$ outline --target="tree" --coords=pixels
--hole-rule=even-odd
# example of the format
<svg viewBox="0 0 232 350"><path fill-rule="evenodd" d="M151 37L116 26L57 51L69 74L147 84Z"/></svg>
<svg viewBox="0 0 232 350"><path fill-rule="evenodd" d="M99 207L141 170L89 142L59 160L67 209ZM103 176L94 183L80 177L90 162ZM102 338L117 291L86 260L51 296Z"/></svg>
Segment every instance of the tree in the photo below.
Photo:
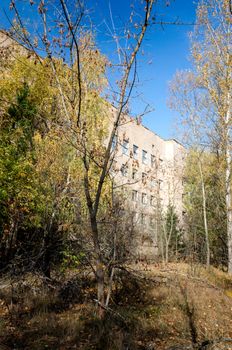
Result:
<svg viewBox="0 0 232 350"><path fill-rule="evenodd" d="M28 96L29 90L26 84L18 91L16 103L8 108L7 115L3 116L1 132L1 162L0 166L1 172L0 180L1 186L0 198L1 212L1 250L3 254L2 261L9 260L17 240L18 227L21 220L21 216L27 216L28 210L35 205L32 193L36 190L33 185L33 174L32 170L33 166L32 142L34 131L34 119L36 115L36 107L29 101Z"/></svg>
<svg viewBox="0 0 232 350"><path fill-rule="evenodd" d="M57 209L56 201L61 197L63 190L59 191L65 181L65 167L68 150L58 137L57 132L51 126L56 114L54 108L54 102L55 90L50 83L49 67L45 63L37 66L34 61L18 55L15 60L11 61L1 75L0 86L1 110L0 114L1 120L1 130L0 134L1 144L0 174L1 192L0 196L1 214L0 220L1 240L1 268L10 263L16 265L16 256L20 265L25 269L41 266L43 272L49 276L51 261L54 261L61 235L58 231L57 213L54 212L54 205ZM55 137L60 146L59 153L60 164L57 164L58 154L54 154L54 143ZM51 162L46 169L42 166L44 157ZM53 239L52 235L56 236L57 245ZM54 173L54 162L57 166ZM56 197L54 200L54 192L56 192ZM46 144L46 148L41 146Z"/></svg>
<svg viewBox="0 0 232 350"><path fill-rule="evenodd" d="M225 227L224 223L225 217L225 209L223 185L222 179L223 171L222 165L220 166L216 155L206 151L202 153L197 149L191 149L186 159L185 176L185 194L184 199L186 214L186 220L189 246L192 246L192 251L199 260L208 266L209 261L217 265L225 264L225 257L222 253L224 249Z"/></svg>
<svg viewBox="0 0 232 350"><path fill-rule="evenodd" d="M88 209L91 252L90 257L90 263L92 267L97 281L99 313L101 317L109 299L105 300L105 287L107 272L116 263L115 256L109 261L105 255L103 241L104 230L100 230L99 221L100 209L103 204L108 182L111 163L112 150L112 144L118 127L123 120L123 115L128 107L128 103L134 84L136 76L136 59L149 24L154 1L146 0L143 18L140 24L135 24L132 30L126 30L127 45L125 49L119 48L121 77L118 81L117 99L113 102L116 106L113 121L109 104L104 101L101 96L103 93L106 80L105 76L107 60L100 54L93 41L91 34L83 34L83 28L81 22L85 16L85 11L82 3L78 1L69 5L63 0L59 0L57 10L53 16L47 14L54 14L51 2L42 0L38 5L40 25L40 36L33 37L31 28L26 27L24 19L19 7L12 0L11 5L16 17L12 29L13 35L31 50L39 62L43 59L38 56L37 46L40 45L46 53L47 61L52 73L52 80L59 97L57 102L59 113L62 117L60 127L64 135L68 135L68 142L72 145L80 160L83 173L82 177L85 196L85 203ZM112 126L107 139L105 131L107 118ZM115 241L113 241L113 251L115 251ZM110 293L110 283L107 291Z"/></svg>
<svg viewBox="0 0 232 350"><path fill-rule="evenodd" d="M178 226L178 219L177 215L175 211L175 207L171 204L169 204L166 211L161 219L162 221L162 229L161 227L162 232L161 235L162 245L164 248L164 252L165 262L168 263L170 258L170 248L172 252L172 253L176 255L176 258L179 252L183 242L182 241L182 234L180 229Z"/></svg>
<svg viewBox="0 0 232 350"><path fill-rule="evenodd" d="M231 50L230 39L231 29L229 7L229 1L223 1L213 1L207 2L199 6L198 13L199 24L203 23L204 31L204 46L202 47L202 42L200 38L202 32L196 33L199 39L193 46L193 56L197 65L198 74L200 74L202 86L206 89L216 111L217 133L219 141L219 152L224 155L225 163L225 194L227 215L228 259L228 272L232 274L232 223L231 200L231 148L230 150L231 136L231 64L230 60Z"/></svg>
<svg viewBox="0 0 232 350"><path fill-rule="evenodd" d="M213 0L206 0L199 3L197 14L197 23L195 31L192 34L192 56L195 69L194 73L190 72L179 74L178 79L181 77L184 86L187 90L183 88L184 95L191 94L189 101L184 98L185 104L182 104L182 116L184 107L188 112L188 119L187 125L191 125L193 134L198 136L197 145L204 148L207 152L216 152L221 164L224 163L224 183L227 218L228 271L231 273L232 269L231 236L232 227L231 200L231 152L230 146L231 140L231 80L230 55L231 51L230 38L231 27L230 22L229 1ZM205 206L203 198L203 208Z"/></svg>
<svg viewBox="0 0 232 350"><path fill-rule="evenodd" d="M46 116L46 112L42 105L46 103L48 111L49 107L49 89L46 84L47 80L47 72L39 67L35 67L33 63L22 58L22 62L17 62L11 65L1 74L0 87L1 109L0 113L1 123L1 130L0 134L1 144L0 174L1 190L0 200L1 206L1 237L2 263L4 264L12 258L17 247L17 239L19 231L24 227L31 227L31 215L34 215L34 219L35 227L39 220L39 213L42 207L42 199L39 188L37 175L35 172L35 165L36 159L34 138L36 133L45 133L46 127L42 118ZM23 79L27 75L27 80Z"/></svg>

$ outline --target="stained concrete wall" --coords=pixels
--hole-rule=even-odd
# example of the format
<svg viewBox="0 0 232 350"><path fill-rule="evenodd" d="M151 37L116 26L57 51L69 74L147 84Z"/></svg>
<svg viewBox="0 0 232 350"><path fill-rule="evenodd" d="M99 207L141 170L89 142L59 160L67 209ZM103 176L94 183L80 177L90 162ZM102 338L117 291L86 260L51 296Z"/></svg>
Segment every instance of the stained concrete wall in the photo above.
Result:
<svg viewBox="0 0 232 350"><path fill-rule="evenodd" d="M138 233L137 253L139 257L153 259L157 255L159 242L158 236L161 229L159 221L160 213L165 214L169 204L174 206L179 219L179 225L181 226L183 222L183 180L182 182L185 153L185 149L177 140L165 140L129 116L124 116L117 132L117 136L116 145L112 154L114 158L112 169L112 175L117 188L120 193L120 187L126 195L125 206L131 211L134 218ZM134 154L133 146L138 146L138 155ZM111 113L115 114L117 112L112 108ZM146 162L144 159L144 150L146 153ZM134 171L137 174L133 175Z"/></svg>

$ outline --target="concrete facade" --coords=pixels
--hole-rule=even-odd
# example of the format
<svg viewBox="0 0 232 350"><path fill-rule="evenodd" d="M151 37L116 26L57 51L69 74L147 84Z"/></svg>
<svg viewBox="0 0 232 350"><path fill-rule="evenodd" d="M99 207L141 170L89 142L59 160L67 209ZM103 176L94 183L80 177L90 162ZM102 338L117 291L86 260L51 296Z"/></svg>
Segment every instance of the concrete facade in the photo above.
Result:
<svg viewBox="0 0 232 350"><path fill-rule="evenodd" d="M185 153L185 149L180 143L175 140L165 140L163 139L134 119L127 116L123 116L123 120L118 128L117 135L113 143L112 152L114 159L112 169L112 175L117 191L121 190L124 194L125 202L125 206L131 213L138 233L137 252L138 256L142 258L152 259L157 255L158 251L160 224L160 217L165 214L169 204L173 205L181 226L183 222L183 204L182 200L183 196L183 170ZM114 114L114 108L110 111Z"/></svg>
<svg viewBox="0 0 232 350"><path fill-rule="evenodd" d="M31 56L32 54L28 49L23 46L19 44L14 40L13 40L7 32L3 30L0 30L0 55L2 59L1 65L2 65L1 69L6 69L9 62L13 60L19 55Z"/></svg>

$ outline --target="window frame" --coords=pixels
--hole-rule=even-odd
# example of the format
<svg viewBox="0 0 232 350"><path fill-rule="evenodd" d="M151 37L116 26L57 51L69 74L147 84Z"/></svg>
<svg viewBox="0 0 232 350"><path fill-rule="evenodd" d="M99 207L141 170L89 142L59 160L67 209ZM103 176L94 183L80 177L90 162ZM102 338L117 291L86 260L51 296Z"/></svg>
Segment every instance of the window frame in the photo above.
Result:
<svg viewBox="0 0 232 350"><path fill-rule="evenodd" d="M146 150L142 150L142 163L146 165L148 164L148 152Z"/></svg>
<svg viewBox="0 0 232 350"><path fill-rule="evenodd" d="M140 224L146 226L146 215L143 213L141 213L140 218Z"/></svg>
<svg viewBox="0 0 232 350"><path fill-rule="evenodd" d="M156 159L156 158L154 154L151 154L151 159L150 157L151 163L151 167L154 168L155 167Z"/></svg>
<svg viewBox="0 0 232 350"><path fill-rule="evenodd" d="M148 197L147 193L145 193L143 192L141 196L141 201L143 205L147 205L148 201Z"/></svg>
<svg viewBox="0 0 232 350"><path fill-rule="evenodd" d="M156 177L151 177L150 182L151 187L154 188L156 187L157 182L155 178Z"/></svg>
<svg viewBox="0 0 232 350"><path fill-rule="evenodd" d="M138 160L139 154L139 147L137 145L133 144L133 149L132 150L133 154L133 158L137 160Z"/></svg>
<svg viewBox="0 0 232 350"><path fill-rule="evenodd" d="M127 177L128 175L128 166L126 164L122 164L121 167L120 172L121 170L121 174L123 177Z"/></svg>
<svg viewBox="0 0 232 350"><path fill-rule="evenodd" d="M152 216L150 216L150 223L149 221L150 227L154 229L155 227L155 218Z"/></svg>
<svg viewBox="0 0 232 350"><path fill-rule="evenodd" d="M155 203L154 202L156 197L153 195L151 195L150 198L150 204L153 208L155 205Z"/></svg>
<svg viewBox="0 0 232 350"><path fill-rule="evenodd" d="M138 191L136 190L132 190L132 201L134 202L138 202Z"/></svg>
<svg viewBox="0 0 232 350"><path fill-rule="evenodd" d="M147 179L147 173L146 172L142 172L142 183L145 184Z"/></svg>
<svg viewBox="0 0 232 350"><path fill-rule="evenodd" d="M136 180L137 176L135 175L139 172L138 171L136 168L132 168L132 180Z"/></svg>
<svg viewBox="0 0 232 350"><path fill-rule="evenodd" d="M122 144L122 154L125 155L129 155L129 140L123 139Z"/></svg>

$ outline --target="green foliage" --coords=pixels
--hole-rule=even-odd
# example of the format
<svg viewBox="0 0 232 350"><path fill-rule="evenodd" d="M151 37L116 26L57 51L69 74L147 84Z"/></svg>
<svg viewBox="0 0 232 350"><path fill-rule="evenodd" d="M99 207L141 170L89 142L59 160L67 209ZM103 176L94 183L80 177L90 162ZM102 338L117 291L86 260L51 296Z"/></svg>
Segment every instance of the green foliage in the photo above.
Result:
<svg viewBox="0 0 232 350"><path fill-rule="evenodd" d="M26 84L18 91L15 104L11 105L4 116L0 136L0 189L0 222L1 232L3 229L3 224L12 219L19 216L19 210L24 217L27 212L36 207L37 190L34 185L35 179L33 171L33 146L34 122L36 114L36 108L34 104L29 101L29 89Z"/></svg>
<svg viewBox="0 0 232 350"><path fill-rule="evenodd" d="M84 167L81 155L83 144L79 132L84 133L89 172L90 194L94 199L105 150L103 142L108 132L108 106L100 96L102 89L106 84L105 75L106 60L96 48L91 35L85 35L80 44L80 50L84 63L81 68L81 73L83 82L82 97L82 113L84 117L80 130L76 126L76 114L78 99L78 85L73 92L73 80L72 71L59 60L53 60L56 67L56 79L51 72L51 65L45 60L40 63L24 56L18 56L16 60L10 62L0 75L0 99L2 103L0 109L0 248L3 265L8 263L11 259L18 255L27 261L32 260L35 267L39 265L47 269L52 262L63 262L63 266L72 266L84 257L80 246L76 249L67 250L67 240L70 235L81 236L84 243L88 245L88 239L84 239L89 229L89 219L84 188ZM103 187L98 219L105 218L111 205L110 182L107 180ZM61 101L58 84L61 88L66 100L66 114ZM71 94L76 96L74 100L70 99Z"/></svg>
<svg viewBox="0 0 232 350"><path fill-rule="evenodd" d="M1 76L0 95L5 102L1 111L0 152L0 242L1 264L6 264L17 254L23 254L25 260L36 260L36 255L40 254L42 258L49 255L49 260L54 255L51 251L51 243L55 250L60 248L55 244L53 236L57 228L57 220L56 215L51 219L54 207L54 200L52 184L44 176L44 172L50 173L49 169L45 170L38 167L41 157L45 157L38 146L38 141L45 137L45 125L49 120L48 118L45 124L41 118L47 115L48 104L43 108L44 100L47 101L49 89L39 83L45 77L42 67L38 70L34 69L29 60L25 66L24 58L20 61L15 61L7 75ZM40 250L46 241L47 245L42 256ZM60 234L56 234L56 240L60 242ZM16 89L11 84L14 78ZM52 177L53 184L58 182ZM21 61L21 77L19 63ZM12 88L10 96L8 88ZM24 73L28 73L27 78Z"/></svg>
<svg viewBox="0 0 232 350"><path fill-rule="evenodd" d="M171 104L181 115L181 125L186 143L192 146L187 165L186 181L186 202L188 227L194 253L202 262L205 258L205 254L210 246L211 254L211 262L217 264L225 264L227 259L229 264L228 268L231 269L232 253L230 249L231 243L231 224L230 220L231 204L231 89L231 23L229 19L231 17L229 0L202 0L197 7L196 25L191 35L191 51L193 62L193 70L179 72L176 76L172 89L172 99ZM203 176L199 170L199 159L201 159ZM205 242L209 240L209 245Z"/></svg>
<svg viewBox="0 0 232 350"><path fill-rule="evenodd" d="M77 269L85 260L86 254L83 252L81 252L77 254L66 249L64 252L63 256L62 265L62 269L63 271L69 268Z"/></svg>
<svg viewBox="0 0 232 350"><path fill-rule="evenodd" d="M178 217L175 211L175 207L173 205L169 204L166 212L164 220L165 220L165 231L168 235L170 232L170 241L169 245L171 250L173 254L177 255L178 254L183 253L184 245L183 238L183 234L182 230L178 227L179 223Z"/></svg>
<svg viewBox="0 0 232 350"><path fill-rule="evenodd" d="M202 200L202 180L197 165L200 157L202 166L204 183L206 196L206 200L207 220L209 236L209 241L211 249L211 262L217 265L226 264L226 218L224 178L224 165L223 160L213 153L202 153L192 150L189 154L186 161L185 176L185 199L186 217L188 230L189 242L192 246L195 254L201 262L204 262L206 252Z"/></svg>

